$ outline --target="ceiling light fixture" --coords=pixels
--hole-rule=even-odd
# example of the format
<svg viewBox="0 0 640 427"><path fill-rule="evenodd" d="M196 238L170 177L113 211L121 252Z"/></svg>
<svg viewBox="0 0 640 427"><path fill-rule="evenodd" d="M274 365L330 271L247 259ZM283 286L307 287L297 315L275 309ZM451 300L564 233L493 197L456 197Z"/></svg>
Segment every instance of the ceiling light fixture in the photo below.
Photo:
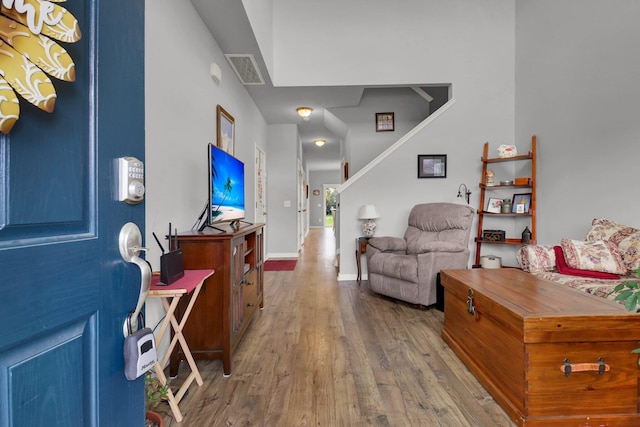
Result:
<svg viewBox="0 0 640 427"><path fill-rule="evenodd" d="M321 147L326 144L326 140L322 139L317 139L315 140L314 141L315 145L319 146L317 147Z"/></svg>
<svg viewBox="0 0 640 427"><path fill-rule="evenodd" d="M299 116L306 120L308 120L309 116L310 116L313 110L312 108L308 107L300 107L296 109L296 110Z"/></svg>

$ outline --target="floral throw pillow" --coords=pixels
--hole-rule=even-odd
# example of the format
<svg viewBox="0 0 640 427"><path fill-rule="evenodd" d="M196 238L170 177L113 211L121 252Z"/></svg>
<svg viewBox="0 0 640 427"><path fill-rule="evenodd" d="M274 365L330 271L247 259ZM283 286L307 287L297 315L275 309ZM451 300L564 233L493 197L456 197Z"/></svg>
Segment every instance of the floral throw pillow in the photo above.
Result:
<svg viewBox="0 0 640 427"><path fill-rule="evenodd" d="M522 270L528 272L535 274L545 272L553 271L556 266L556 259L553 247L554 246L532 245L520 247L516 255L517 260Z"/></svg>
<svg viewBox="0 0 640 427"><path fill-rule="evenodd" d="M567 264L570 268L606 272L614 274L624 275L628 270L624 263L616 245L608 240L584 241L580 241L568 239L562 239L561 244L562 250Z"/></svg>
<svg viewBox="0 0 640 427"><path fill-rule="evenodd" d="M609 240L617 246L625 266L630 270L635 270L640 268L640 230L632 227L623 225L610 220L597 218L592 221L592 226L585 236L585 241Z"/></svg>
<svg viewBox="0 0 640 427"><path fill-rule="evenodd" d="M621 254L624 263L629 270L635 270L640 268L640 230L620 240L618 244L618 248ZM611 240L615 243L614 239Z"/></svg>
<svg viewBox="0 0 640 427"><path fill-rule="evenodd" d="M592 220L592 225L591 227L585 236L584 240L587 241L608 240L615 234L629 227L623 225L607 219L602 219L596 218Z"/></svg>

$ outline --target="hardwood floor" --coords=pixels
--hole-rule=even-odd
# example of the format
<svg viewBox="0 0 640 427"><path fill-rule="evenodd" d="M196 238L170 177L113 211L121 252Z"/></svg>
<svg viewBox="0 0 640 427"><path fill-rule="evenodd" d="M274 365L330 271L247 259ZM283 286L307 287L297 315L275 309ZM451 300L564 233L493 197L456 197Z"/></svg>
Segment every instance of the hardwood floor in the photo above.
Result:
<svg viewBox="0 0 640 427"><path fill-rule="evenodd" d="M221 361L197 361L205 383L200 389L194 383L180 405L185 419L176 424L166 403L157 404L154 409L164 414L166 426L433 426L514 426L512 422L441 339L443 315L434 309L424 310L374 294L368 290L366 280L359 287L356 282L337 282L334 264L334 237L331 229L311 229L294 271L265 272L265 309L256 314L243 341L233 357L233 369L230 377L223 378Z"/></svg>

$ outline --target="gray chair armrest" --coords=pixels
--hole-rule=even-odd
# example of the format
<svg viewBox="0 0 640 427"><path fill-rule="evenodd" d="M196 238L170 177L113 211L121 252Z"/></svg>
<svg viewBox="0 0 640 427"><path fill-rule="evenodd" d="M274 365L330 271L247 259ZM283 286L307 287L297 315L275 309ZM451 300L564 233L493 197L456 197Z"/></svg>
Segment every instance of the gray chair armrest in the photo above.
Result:
<svg viewBox="0 0 640 427"><path fill-rule="evenodd" d="M406 252L407 247L407 243L403 238L388 236L378 237L373 238L368 241L368 245L382 252Z"/></svg>
<svg viewBox="0 0 640 427"><path fill-rule="evenodd" d="M469 248L466 247L454 242L442 241L422 241L418 240L410 243L407 248L407 252L413 254L419 254L433 252L440 252L451 253L462 252Z"/></svg>

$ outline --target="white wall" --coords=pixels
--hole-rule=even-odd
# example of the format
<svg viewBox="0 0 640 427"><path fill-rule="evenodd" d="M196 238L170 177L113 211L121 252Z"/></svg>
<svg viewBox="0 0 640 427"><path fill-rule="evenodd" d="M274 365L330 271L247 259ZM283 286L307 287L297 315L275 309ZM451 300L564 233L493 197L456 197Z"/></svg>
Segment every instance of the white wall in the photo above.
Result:
<svg viewBox="0 0 640 427"><path fill-rule="evenodd" d="M254 215L254 144L266 151L267 125L257 108L228 65L220 49L189 2L177 7L171 0L152 0L146 9L146 77L146 183L147 241L152 242L150 232L165 236L169 220L180 230L189 230L206 202L208 193L207 144L216 140L216 104L222 105L235 119L235 156L245 163L245 194L247 219L252 222ZM223 80L218 87L209 76L209 66L213 61L222 68ZM147 254L153 266L158 269L159 250L153 245L149 245L151 250ZM171 31L178 25L181 31Z"/></svg>
<svg viewBox="0 0 640 427"><path fill-rule="evenodd" d="M637 195L638 160L640 156L640 57L639 53L640 39L640 3L636 0L619 0L608 2L597 0L544 0L528 1L518 0L517 5L516 34L516 134L521 137L534 133L538 136L539 150L538 185L539 243L554 244L564 237L582 239L594 217L606 218L640 228L640 200Z"/></svg>
<svg viewBox="0 0 640 427"><path fill-rule="evenodd" d="M349 31L355 34L366 33L368 37L331 47L359 52L359 61L340 68L348 79L374 80L378 83L396 83L422 81L451 82L455 105L430 126L368 173L364 178L346 189L340 196L340 240L341 254L355 253L355 237L361 235L361 224L357 217L359 206L372 202L378 207L381 217L375 234L401 236L404 232L409 211L416 203L452 201L460 184L464 183L472 189L471 205L477 206L481 168L480 159L485 140L497 145L514 142L514 50L515 5L508 2L487 1L480 3L472 1L443 2L429 1L414 1L386 15L380 8L360 7L362 15L351 14L348 18L352 24ZM417 154L448 154L448 177L444 179L417 179ZM392 52L382 61L362 43L381 36L381 48L385 49L387 37L399 42L396 47L386 46ZM355 257L341 256L339 280L353 280L356 276ZM395 29L393 36L376 34L377 15L389 16ZM351 149L351 162L356 163L357 150ZM401 13L407 23L394 21ZM384 29L391 30L386 24L378 23ZM529 140L518 141L528 146ZM332 73L320 67L320 72Z"/></svg>
<svg viewBox="0 0 640 427"><path fill-rule="evenodd" d="M245 163L245 195L247 220L252 221L254 216L254 144L266 151L266 123L253 102L228 65L220 49L189 2L176 3L170 0L147 0L145 15L145 40L146 162L146 217L145 244L149 249L145 257L158 271L160 252L151 234L154 230L162 241L170 223L180 231L190 229L204 206L208 196L207 144L216 140L216 105L220 104L234 117L236 126L235 155ZM148 325L154 326L162 315L162 308L156 300L149 300L147 308ZM213 61L222 68L222 83L218 86L210 79L209 68Z"/></svg>
<svg viewBox="0 0 640 427"><path fill-rule="evenodd" d="M275 74L272 78L275 85L295 86L316 85L370 85L374 84L445 83L451 81L452 64L446 60L453 57L460 72L471 74L484 72L495 67L492 60L503 51L503 46L510 41L513 55L513 36L504 39L504 25L513 27L514 4L500 0L460 0L450 1L428 0L404 0L400 3L386 0L328 0L320 1L274 0L274 66ZM313 38L299 36L313 30ZM443 57L444 50L451 53Z"/></svg>
<svg viewBox="0 0 640 427"><path fill-rule="evenodd" d="M358 171L368 164L382 152L388 148L402 136L415 127L420 122L410 122L398 120L395 121L395 132L376 132L373 123L373 114L372 120L368 123L354 123L350 124L350 152L349 173L351 177ZM442 154L440 153L421 153L424 154Z"/></svg>
<svg viewBox="0 0 640 427"><path fill-rule="evenodd" d="M281 257L297 257L297 204L298 200L297 171L298 133L296 125L290 124L286 125L268 125L267 188L267 216L266 239L267 243L266 256L274 258ZM287 201L289 206L285 207Z"/></svg>
<svg viewBox="0 0 640 427"><path fill-rule="evenodd" d="M458 102L452 109L364 180L354 185L341 197L342 229L341 238L345 253L352 252L353 236L360 233L359 224L349 223L355 217L359 205L378 201L383 203L377 233L397 235L403 232L411 202L407 197L393 196L386 204L384 198L372 196L371 188L383 193L398 191L388 180L390 173L402 175L392 180L403 193L423 197L423 201L448 200L450 191L444 183L416 183L413 173L401 169L403 164L411 162L421 145L437 151L458 145L465 147L453 163L450 152L449 177L468 184L473 192L472 205L477 206L480 154L483 140L491 141L490 150L503 143L514 143L526 152L532 134L538 135L538 239L540 243L556 243L563 237L582 239L593 217L604 217L638 227L639 199L634 196L636 163L640 153L640 131L638 98L640 89L637 78L640 73L640 57L634 54L640 42L640 29L635 22L640 6L637 1L535 1L517 1L517 12L513 20L506 17L508 10L496 14L495 30L503 29L503 36L490 40L470 40L467 48L483 54L483 60L459 73L460 68L452 70L453 93ZM340 276L345 279L353 278L355 260L343 257ZM512 72L518 86L500 85L501 80L493 77ZM508 132L500 134L510 117L514 117L515 138L509 139ZM503 103L506 113L502 118L498 109L485 111L493 102ZM515 45L496 43L497 38L512 39ZM459 111L460 107L469 108L473 103L479 116L473 117L473 107L466 112ZM519 233L523 226L518 224L506 232ZM434 60L439 63L454 63L458 60L453 53L450 61ZM497 9L487 9L487 19ZM466 37L466 33L456 33L457 39ZM505 263L514 265L512 254ZM512 97L515 114L509 110ZM509 26L518 30L512 35ZM493 56L487 49L496 48ZM510 49L517 54L512 59ZM460 164L461 170L453 171Z"/></svg>
<svg viewBox="0 0 640 427"><path fill-rule="evenodd" d="M390 146L429 115L431 111L431 104L410 88L366 88L357 106L331 108L331 112L349 127L349 142L345 149L345 156L349 162L349 175L352 176L370 162L379 154ZM393 131L376 132L375 119L376 113L393 112L395 128ZM444 98L446 91L440 88L433 88L434 93ZM435 105L441 100L434 100ZM442 103L447 101L443 98Z"/></svg>
<svg viewBox="0 0 640 427"><path fill-rule="evenodd" d="M273 14L273 0L242 0L247 16L251 24L252 29L256 37L261 53L269 74L273 74L273 22L272 18Z"/></svg>

